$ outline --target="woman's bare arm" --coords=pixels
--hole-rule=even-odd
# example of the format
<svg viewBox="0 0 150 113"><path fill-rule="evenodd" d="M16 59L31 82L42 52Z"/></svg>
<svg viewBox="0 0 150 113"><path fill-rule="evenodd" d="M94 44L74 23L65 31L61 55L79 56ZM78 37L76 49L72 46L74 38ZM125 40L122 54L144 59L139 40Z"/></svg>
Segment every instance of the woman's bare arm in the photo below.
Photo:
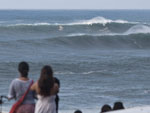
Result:
<svg viewBox="0 0 150 113"><path fill-rule="evenodd" d="M51 95L56 95L59 91L59 87L57 83L55 83L54 86L51 91Z"/></svg>

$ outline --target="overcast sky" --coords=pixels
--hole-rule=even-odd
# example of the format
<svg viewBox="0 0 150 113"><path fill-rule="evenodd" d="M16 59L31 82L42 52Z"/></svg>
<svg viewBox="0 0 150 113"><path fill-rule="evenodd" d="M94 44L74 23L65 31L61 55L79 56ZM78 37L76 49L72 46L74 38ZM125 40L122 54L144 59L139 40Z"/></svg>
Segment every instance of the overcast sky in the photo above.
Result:
<svg viewBox="0 0 150 113"><path fill-rule="evenodd" d="M0 9L150 9L150 0L0 0Z"/></svg>

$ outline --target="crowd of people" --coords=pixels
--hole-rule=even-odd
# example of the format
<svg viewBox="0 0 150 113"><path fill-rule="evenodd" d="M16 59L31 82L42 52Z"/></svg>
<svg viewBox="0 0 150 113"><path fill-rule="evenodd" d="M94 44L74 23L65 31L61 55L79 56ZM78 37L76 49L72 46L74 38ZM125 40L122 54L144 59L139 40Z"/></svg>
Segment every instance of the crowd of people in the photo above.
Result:
<svg viewBox="0 0 150 113"><path fill-rule="evenodd" d="M45 65L41 70L40 76L38 80L34 82L32 81L34 80L30 79L28 75L29 71L29 67L28 63L23 61L19 63L18 68L19 74L20 74L18 78L16 78L13 80L12 81L9 88L8 98L9 100L14 99L16 100L9 113L58 113L59 103L59 98L58 94L60 86L60 82L59 79L53 76L53 71L50 65ZM101 111L100 113L102 113L120 109L124 109L124 107L122 103L120 102L115 102L113 108L110 107L112 106L106 105L102 106ZM78 110L77 110L73 113L82 113L82 111ZM36 103L35 100L35 99L37 99Z"/></svg>

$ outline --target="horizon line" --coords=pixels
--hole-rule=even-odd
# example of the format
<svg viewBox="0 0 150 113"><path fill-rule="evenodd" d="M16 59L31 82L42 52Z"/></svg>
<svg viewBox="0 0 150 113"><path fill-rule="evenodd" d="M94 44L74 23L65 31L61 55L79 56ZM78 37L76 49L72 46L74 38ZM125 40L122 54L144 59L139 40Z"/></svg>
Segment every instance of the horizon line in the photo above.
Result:
<svg viewBox="0 0 150 113"><path fill-rule="evenodd" d="M17 9L13 8L7 9L6 8L2 8L2 9L0 7L0 10L146 10L150 10L150 9L135 9L137 8L133 9L37 9L39 8L35 9L37 8L33 9L25 9L21 8L23 9L15 8Z"/></svg>

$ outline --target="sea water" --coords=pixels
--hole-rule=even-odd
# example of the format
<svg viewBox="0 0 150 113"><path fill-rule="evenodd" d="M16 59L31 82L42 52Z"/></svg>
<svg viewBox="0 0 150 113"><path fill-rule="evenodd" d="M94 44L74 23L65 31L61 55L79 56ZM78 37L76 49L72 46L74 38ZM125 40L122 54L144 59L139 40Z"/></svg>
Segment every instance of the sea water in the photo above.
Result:
<svg viewBox="0 0 150 113"><path fill-rule="evenodd" d="M30 70L29 77L36 81L39 77L41 68L45 65L51 65L54 71L54 75L60 80L61 84L59 96L60 98L59 109L60 113L73 113L77 108L87 113L95 113L100 111L102 105L107 104L113 105L114 102L118 101L122 101L126 107L129 107L143 105L150 105L150 37L150 10L0 10L0 95L7 95L10 83L13 79L19 76L17 69L19 61L27 61L30 66ZM14 101L5 101L2 108L8 112L11 106Z"/></svg>

